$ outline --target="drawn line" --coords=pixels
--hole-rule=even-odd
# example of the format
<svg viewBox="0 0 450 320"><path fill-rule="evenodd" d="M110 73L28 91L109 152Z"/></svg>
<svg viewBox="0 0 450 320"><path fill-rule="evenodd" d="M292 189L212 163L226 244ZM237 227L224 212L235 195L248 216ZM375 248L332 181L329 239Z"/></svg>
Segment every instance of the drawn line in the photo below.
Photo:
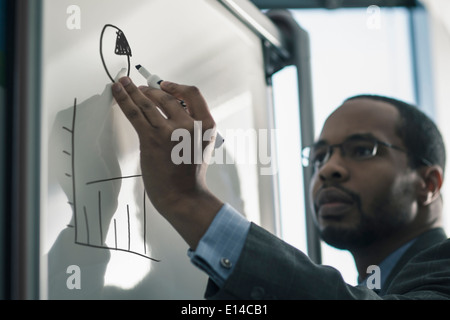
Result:
<svg viewBox="0 0 450 320"><path fill-rule="evenodd" d="M127 176L111 178L99 180L87 182L86 185L89 185L99 183L107 182L115 180L120 180L124 179L135 178L142 177L142 175L133 175L131 176Z"/></svg>
<svg viewBox="0 0 450 320"><path fill-rule="evenodd" d="M61 128L71 133L73 133L73 130L72 132L73 129L71 130L68 128L64 126Z"/></svg>
<svg viewBox="0 0 450 320"><path fill-rule="evenodd" d="M64 174L68 177L72 177L73 176L67 173Z"/></svg>
<svg viewBox="0 0 450 320"><path fill-rule="evenodd" d="M116 223L116 219L114 219L114 226L115 242L115 250L119 249L117 247L117 232Z"/></svg>
<svg viewBox="0 0 450 320"><path fill-rule="evenodd" d="M147 256L137 252L133 251L125 250L127 249L116 248L117 251L120 251L137 255L150 260L157 262L161 262L161 260L158 260ZM110 250L112 249L110 247L88 244L80 242L75 242L76 244L94 248Z"/></svg>
<svg viewBox="0 0 450 320"><path fill-rule="evenodd" d="M77 98L75 98L74 101L74 107L72 123L72 130L67 130L72 133L72 137L71 141L72 145L72 173L73 177L72 177L73 199L73 210L74 214L75 236L75 242L78 242L78 232L77 217L76 196L76 192L75 171L75 125L76 121L77 105ZM64 127L63 127L63 129L68 129Z"/></svg>
<svg viewBox="0 0 450 320"><path fill-rule="evenodd" d="M72 157L71 161L72 171L72 175L66 174L67 176L72 178L73 200L67 203L73 207L74 217L74 225L68 224L67 227L75 229L75 244L81 245L89 247L109 250L113 250L113 248L103 245L103 239L101 203L101 191L98 192L98 201L101 245L94 245L90 244L90 236L86 206L83 207L87 233L87 243L79 242L78 239L78 230L77 207L76 194L75 151L75 133L77 113L77 98L74 98L73 116L72 123L72 130L66 127L62 128L72 134L71 143L71 152L65 151L64 149L63 153ZM115 250L130 253L157 262L161 261L135 251L131 251L131 233L130 224L129 207L127 204L128 222L128 250L119 248L118 247L116 218L114 220ZM135 178L142 177L142 175L135 175L131 176L119 177L88 182L87 185L121 179ZM146 254L146 225L145 190L144 193L144 251Z"/></svg>
<svg viewBox="0 0 450 320"><path fill-rule="evenodd" d="M84 206L83 209L84 209L84 213L86 225L87 237L87 243L90 244L89 231L88 219L87 215L86 206Z"/></svg>
<svg viewBox="0 0 450 320"><path fill-rule="evenodd" d="M100 235L100 244L103 245L103 238L102 221L101 204L101 191L99 191L98 194L98 209L99 217Z"/></svg>
<svg viewBox="0 0 450 320"><path fill-rule="evenodd" d="M132 56L131 48L130 47L122 30L115 26L110 24L106 24L102 30L100 38L100 56L105 70L108 76L114 84L115 82L108 70L105 61L103 54L103 39L105 31L108 27L114 28L118 31L117 33L116 44L121 46L120 50L116 47L116 55L126 55L128 64L127 71L127 76L130 76L130 56Z"/></svg>
<svg viewBox="0 0 450 320"><path fill-rule="evenodd" d="M145 255L147 253L146 248L146 193L144 189L143 203L143 207L144 221L144 251Z"/></svg>
<svg viewBox="0 0 450 320"><path fill-rule="evenodd" d="M131 241L130 234L130 218L129 209L129 205L127 205L127 211L128 227L128 250L130 250L130 239Z"/></svg>

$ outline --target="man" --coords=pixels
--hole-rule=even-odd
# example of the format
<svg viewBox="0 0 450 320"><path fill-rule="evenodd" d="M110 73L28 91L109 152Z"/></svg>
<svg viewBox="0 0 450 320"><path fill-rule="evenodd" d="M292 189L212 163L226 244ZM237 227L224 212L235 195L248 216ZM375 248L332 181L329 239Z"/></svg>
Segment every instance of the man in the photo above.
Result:
<svg viewBox="0 0 450 320"><path fill-rule="evenodd" d="M312 179L311 190L316 221L323 238L332 245L349 250L353 254L362 282L369 266L378 265L382 276L380 289L376 292L363 285L354 287L345 283L337 270L312 263L304 254L257 226L243 219L235 210L212 194L205 183L208 155L207 151L203 163L176 165L169 158L174 145L170 138L174 129L184 128L193 133L195 121L202 121L203 130L215 129L215 123L201 94L196 88L167 82L161 84L161 90L138 88L126 76L113 86L114 97L138 133L141 147L141 164L146 190L155 207L172 225L189 245L191 261L211 276L205 296L212 299L425 299L450 298L450 242L441 228L442 200L440 194L445 166L445 153L440 135L433 123L401 102L382 98L362 96L349 99L328 118L317 143L305 150L305 155L315 171ZM188 113L178 105L180 99L188 103ZM424 141L427 132L432 132L431 141ZM162 116L156 106L164 112L167 118ZM417 138L408 137L413 132Z"/></svg>

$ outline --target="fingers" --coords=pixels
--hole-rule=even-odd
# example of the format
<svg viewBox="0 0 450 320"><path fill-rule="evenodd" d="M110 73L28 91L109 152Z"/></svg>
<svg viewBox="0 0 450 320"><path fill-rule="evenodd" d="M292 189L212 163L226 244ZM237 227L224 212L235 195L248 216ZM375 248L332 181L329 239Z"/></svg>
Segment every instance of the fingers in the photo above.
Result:
<svg viewBox="0 0 450 320"><path fill-rule="evenodd" d="M125 115L138 132L148 129L149 124L153 127L157 128L161 126L164 119L163 117L157 109L155 104L142 93L131 81L128 77L120 78L120 81L114 84L112 88L113 95Z"/></svg>
<svg viewBox="0 0 450 320"><path fill-rule="evenodd" d="M208 106L204 98L198 88L191 86L181 85L166 81L163 81L160 85L162 90L171 95L179 99L184 101L188 106L191 115L194 119L199 120L208 120L212 119Z"/></svg>
<svg viewBox="0 0 450 320"><path fill-rule="evenodd" d="M117 82L120 78L125 77L127 73L127 69L126 68L122 68L118 73L115 78L115 82Z"/></svg>
<svg viewBox="0 0 450 320"><path fill-rule="evenodd" d="M166 93L160 90L148 87L140 87L141 92L148 98L156 103L156 104L164 113L169 119L177 119L184 115L185 117L187 113L181 105L180 101L173 96Z"/></svg>
<svg viewBox="0 0 450 320"><path fill-rule="evenodd" d="M144 134L148 129L149 125L154 128L169 129L172 127L187 126L190 128L193 120L203 121L204 128L209 129L215 127L215 123L210 113L206 102L200 92L196 87L176 84L164 81L161 85L162 90L147 88L138 88L134 85L129 77L124 77L113 85L113 95L126 116L138 132L138 134ZM189 110L189 115L180 104L179 98L187 103ZM159 107L167 117L167 120L158 109ZM189 122L184 121L189 119Z"/></svg>

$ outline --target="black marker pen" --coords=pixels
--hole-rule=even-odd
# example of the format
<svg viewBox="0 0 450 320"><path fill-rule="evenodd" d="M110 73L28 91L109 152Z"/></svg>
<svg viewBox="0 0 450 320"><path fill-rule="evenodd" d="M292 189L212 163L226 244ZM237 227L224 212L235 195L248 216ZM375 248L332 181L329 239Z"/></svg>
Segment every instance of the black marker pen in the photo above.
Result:
<svg viewBox="0 0 450 320"><path fill-rule="evenodd" d="M143 77L146 78L148 86L149 86L156 89L160 89L160 83L164 81L158 76L153 74L152 74L146 69L140 65L137 65L136 68Z"/></svg>

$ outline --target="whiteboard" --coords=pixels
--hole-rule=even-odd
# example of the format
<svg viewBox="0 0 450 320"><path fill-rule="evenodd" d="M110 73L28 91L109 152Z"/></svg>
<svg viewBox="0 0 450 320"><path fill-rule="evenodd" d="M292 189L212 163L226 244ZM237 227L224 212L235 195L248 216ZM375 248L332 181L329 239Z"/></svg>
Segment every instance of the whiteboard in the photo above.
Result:
<svg viewBox="0 0 450 320"><path fill-rule="evenodd" d="M208 102L219 129L225 138L225 145L215 151L216 162L210 166L207 177L210 188L221 200L231 204L250 220L259 223L262 197L266 205L270 196L261 194L262 185L270 180L260 178L263 164L258 160L258 140L252 133L271 128L271 123L261 40L216 0L130 0L126 1L100 0L43 0L42 54L41 229L41 298L58 299L203 299L207 276L191 264L187 255L188 245L156 211L146 197L140 175L138 141L135 132L113 100L110 88L112 82L107 73L114 77L128 73L137 85L144 85L145 81L133 66L141 64L164 79L199 87ZM123 44L124 36L131 52L127 55L116 55L115 48Z"/></svg>

